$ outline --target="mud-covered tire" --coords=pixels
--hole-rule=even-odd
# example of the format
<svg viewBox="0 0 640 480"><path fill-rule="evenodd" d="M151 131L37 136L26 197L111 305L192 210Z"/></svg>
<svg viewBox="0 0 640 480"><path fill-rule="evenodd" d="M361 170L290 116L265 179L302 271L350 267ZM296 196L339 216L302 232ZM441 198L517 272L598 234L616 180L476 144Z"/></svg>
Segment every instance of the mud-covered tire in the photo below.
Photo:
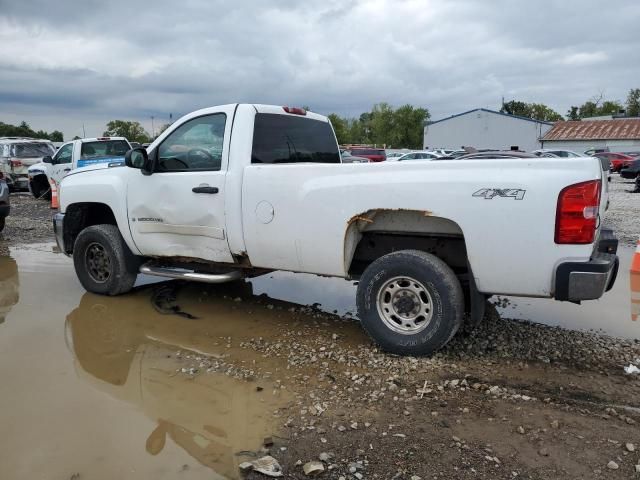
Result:
<svg viewBox="0 0 640 480"><path fill-rule="evenodd" d="M0 231L1 233L4 229L5 225L5 217L0 217Z"/></svg>
<svg viewBox="0 0 640 480"><path fill-rule="evenodd" d="M128 292L133 288L137 275L140 261L130 250L124 241L116 225L104 224L87 227L81 231L75 242L73 252L73 259L76 272L81 284L87 291L98 294L114 296Z"/></svg>
<svg viewBox="0 0 640 480"><path fill-rule="evenodd" d="M387 352L403 355L428 355L443 347L456 333L462 324L464 312L464 295L460 282L450 267L436 256L417 250L404 250L385 255L376 260L367 267L359 281L357 293L358 314L363 327L370 337ZM402 296L409 297L405 302Z"/></svg>

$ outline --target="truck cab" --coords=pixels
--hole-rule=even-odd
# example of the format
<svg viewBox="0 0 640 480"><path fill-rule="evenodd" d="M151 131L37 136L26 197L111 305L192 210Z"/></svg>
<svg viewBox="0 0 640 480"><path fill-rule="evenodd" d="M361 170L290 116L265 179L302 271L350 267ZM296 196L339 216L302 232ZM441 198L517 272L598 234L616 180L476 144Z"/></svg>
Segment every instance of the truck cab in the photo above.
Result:
<svg viewBox="0 0 640 480"><path fill-rule="evenodd" d="M59 185L63 177L67 175L71 170L101 163L111 163L124 162L124 155L131 147L127 139L123 137L99 137L73 140L62 144L55 154L44 157L41 162L33 165L28 169L29 189L36 198L48 196L51 181Z"/></svg>

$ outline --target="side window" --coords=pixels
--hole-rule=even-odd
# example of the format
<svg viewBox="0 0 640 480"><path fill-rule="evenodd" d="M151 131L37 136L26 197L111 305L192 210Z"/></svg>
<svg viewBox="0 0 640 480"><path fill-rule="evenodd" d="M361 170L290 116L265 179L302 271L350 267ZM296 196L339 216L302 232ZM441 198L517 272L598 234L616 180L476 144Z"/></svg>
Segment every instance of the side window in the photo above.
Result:
<svg viewBox="0 0 640 480"><path fill-rule="evenodd" d="M186 122L169 135L158 148L157 161L155 170L159 172L202 170L209 171L216 171L221 169L223 142L226 120L224 112L195 118Z"/></svg>
<svg viewBox="0 0 640 480"><path fill-rule="evenodd" d="M73 143L62 146L59 150L54 157L54 164L62 164L71 163L72 159Z"/></svg>

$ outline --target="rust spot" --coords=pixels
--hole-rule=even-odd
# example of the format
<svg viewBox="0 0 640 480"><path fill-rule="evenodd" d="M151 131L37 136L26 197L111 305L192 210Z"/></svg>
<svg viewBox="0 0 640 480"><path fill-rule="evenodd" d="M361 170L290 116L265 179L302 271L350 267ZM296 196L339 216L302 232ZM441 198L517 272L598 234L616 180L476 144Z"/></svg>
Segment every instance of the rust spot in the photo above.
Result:
<svg viewBox="0 0 640 480"><path fill-rule="evenodd" d="M434 215L433 214L433 212L428 210L424 210L426 211L423 211L423 215L426 217Z"/></svg>
<svg viewBox="0 0 640 480"><path fill-rule="evenodd" d="M360 220L369 223L373 223L375 222L371 219L365 217L357 216L352 219L353 220L355 221Z"/></svg>

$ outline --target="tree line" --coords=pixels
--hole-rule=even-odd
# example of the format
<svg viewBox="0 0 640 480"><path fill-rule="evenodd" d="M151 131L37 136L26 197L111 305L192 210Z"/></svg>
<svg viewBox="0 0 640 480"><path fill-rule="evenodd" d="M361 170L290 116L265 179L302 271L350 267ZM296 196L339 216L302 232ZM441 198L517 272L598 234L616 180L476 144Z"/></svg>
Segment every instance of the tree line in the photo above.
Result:
<svg viewBox="0 0 640 480"><path fill-rule="evenodd" d="M62 132L55 130L50 133L42 130L35 131L23 120L18 126L1 122L0 123L0 137L26 137L43 139L47 139L56 142L60 142L64 141Z"/></svg>
<svg viewBox="0 0 640 480"><path fill-rule="evenodd" d="M333 126L339 144L373 144L392 148L397 147L418 149L422 147L424 126L430 118L429 109L406 104L396 108L387 103L383 102L373 105L371 111L363 113L357 117L343 117L333 113L328 116ZM590 117L619 114L623 110L628 117L640 117L640 88L631 88L625 102L605 99L602 93L577 106L571 106L566 115L567 120L579 120ZM542 121L558 121L566 119L562 115L543 103L529 103L515 100L502 103L501 112ZM155 137L149 134L138 121L112 120L107 123L103 136L122 136L133 142L150 143L171 124L161 125ZM50 133L42 130L35 131L24 121L17 126L0 122L0 136L20 136L47 139L58 142L64 141L62 132L55 130Z"/></svg>
<svg viewBox="0 0 640 480"><path fill-rule="evenodd" d="M612 115L616 115L623 111L626 116L633 117L640 116L640 88L633 88L629 90L627 98L624 103L616 100L606 100L603 93L593 97L582 104L577 106L571 106L566 115L566 120L572 120L576 121L591 117ZM528 103L514 100L503 102L500 112L526 117L542 121L559 121L565 119L563 116L546 105L538 103Z"/></svg>
<svg viewBox="0 0 640 480"><path fill-rule="evenodd" d="M333 126L339 144L343 145L350 144L374 144L382 146L391 147L422 148L424 124L430 117L428 109L407 104L397 108L383 102L374 105L370 112L363 113L357 118L342 117L333 113L328 116Z"/></svg>

